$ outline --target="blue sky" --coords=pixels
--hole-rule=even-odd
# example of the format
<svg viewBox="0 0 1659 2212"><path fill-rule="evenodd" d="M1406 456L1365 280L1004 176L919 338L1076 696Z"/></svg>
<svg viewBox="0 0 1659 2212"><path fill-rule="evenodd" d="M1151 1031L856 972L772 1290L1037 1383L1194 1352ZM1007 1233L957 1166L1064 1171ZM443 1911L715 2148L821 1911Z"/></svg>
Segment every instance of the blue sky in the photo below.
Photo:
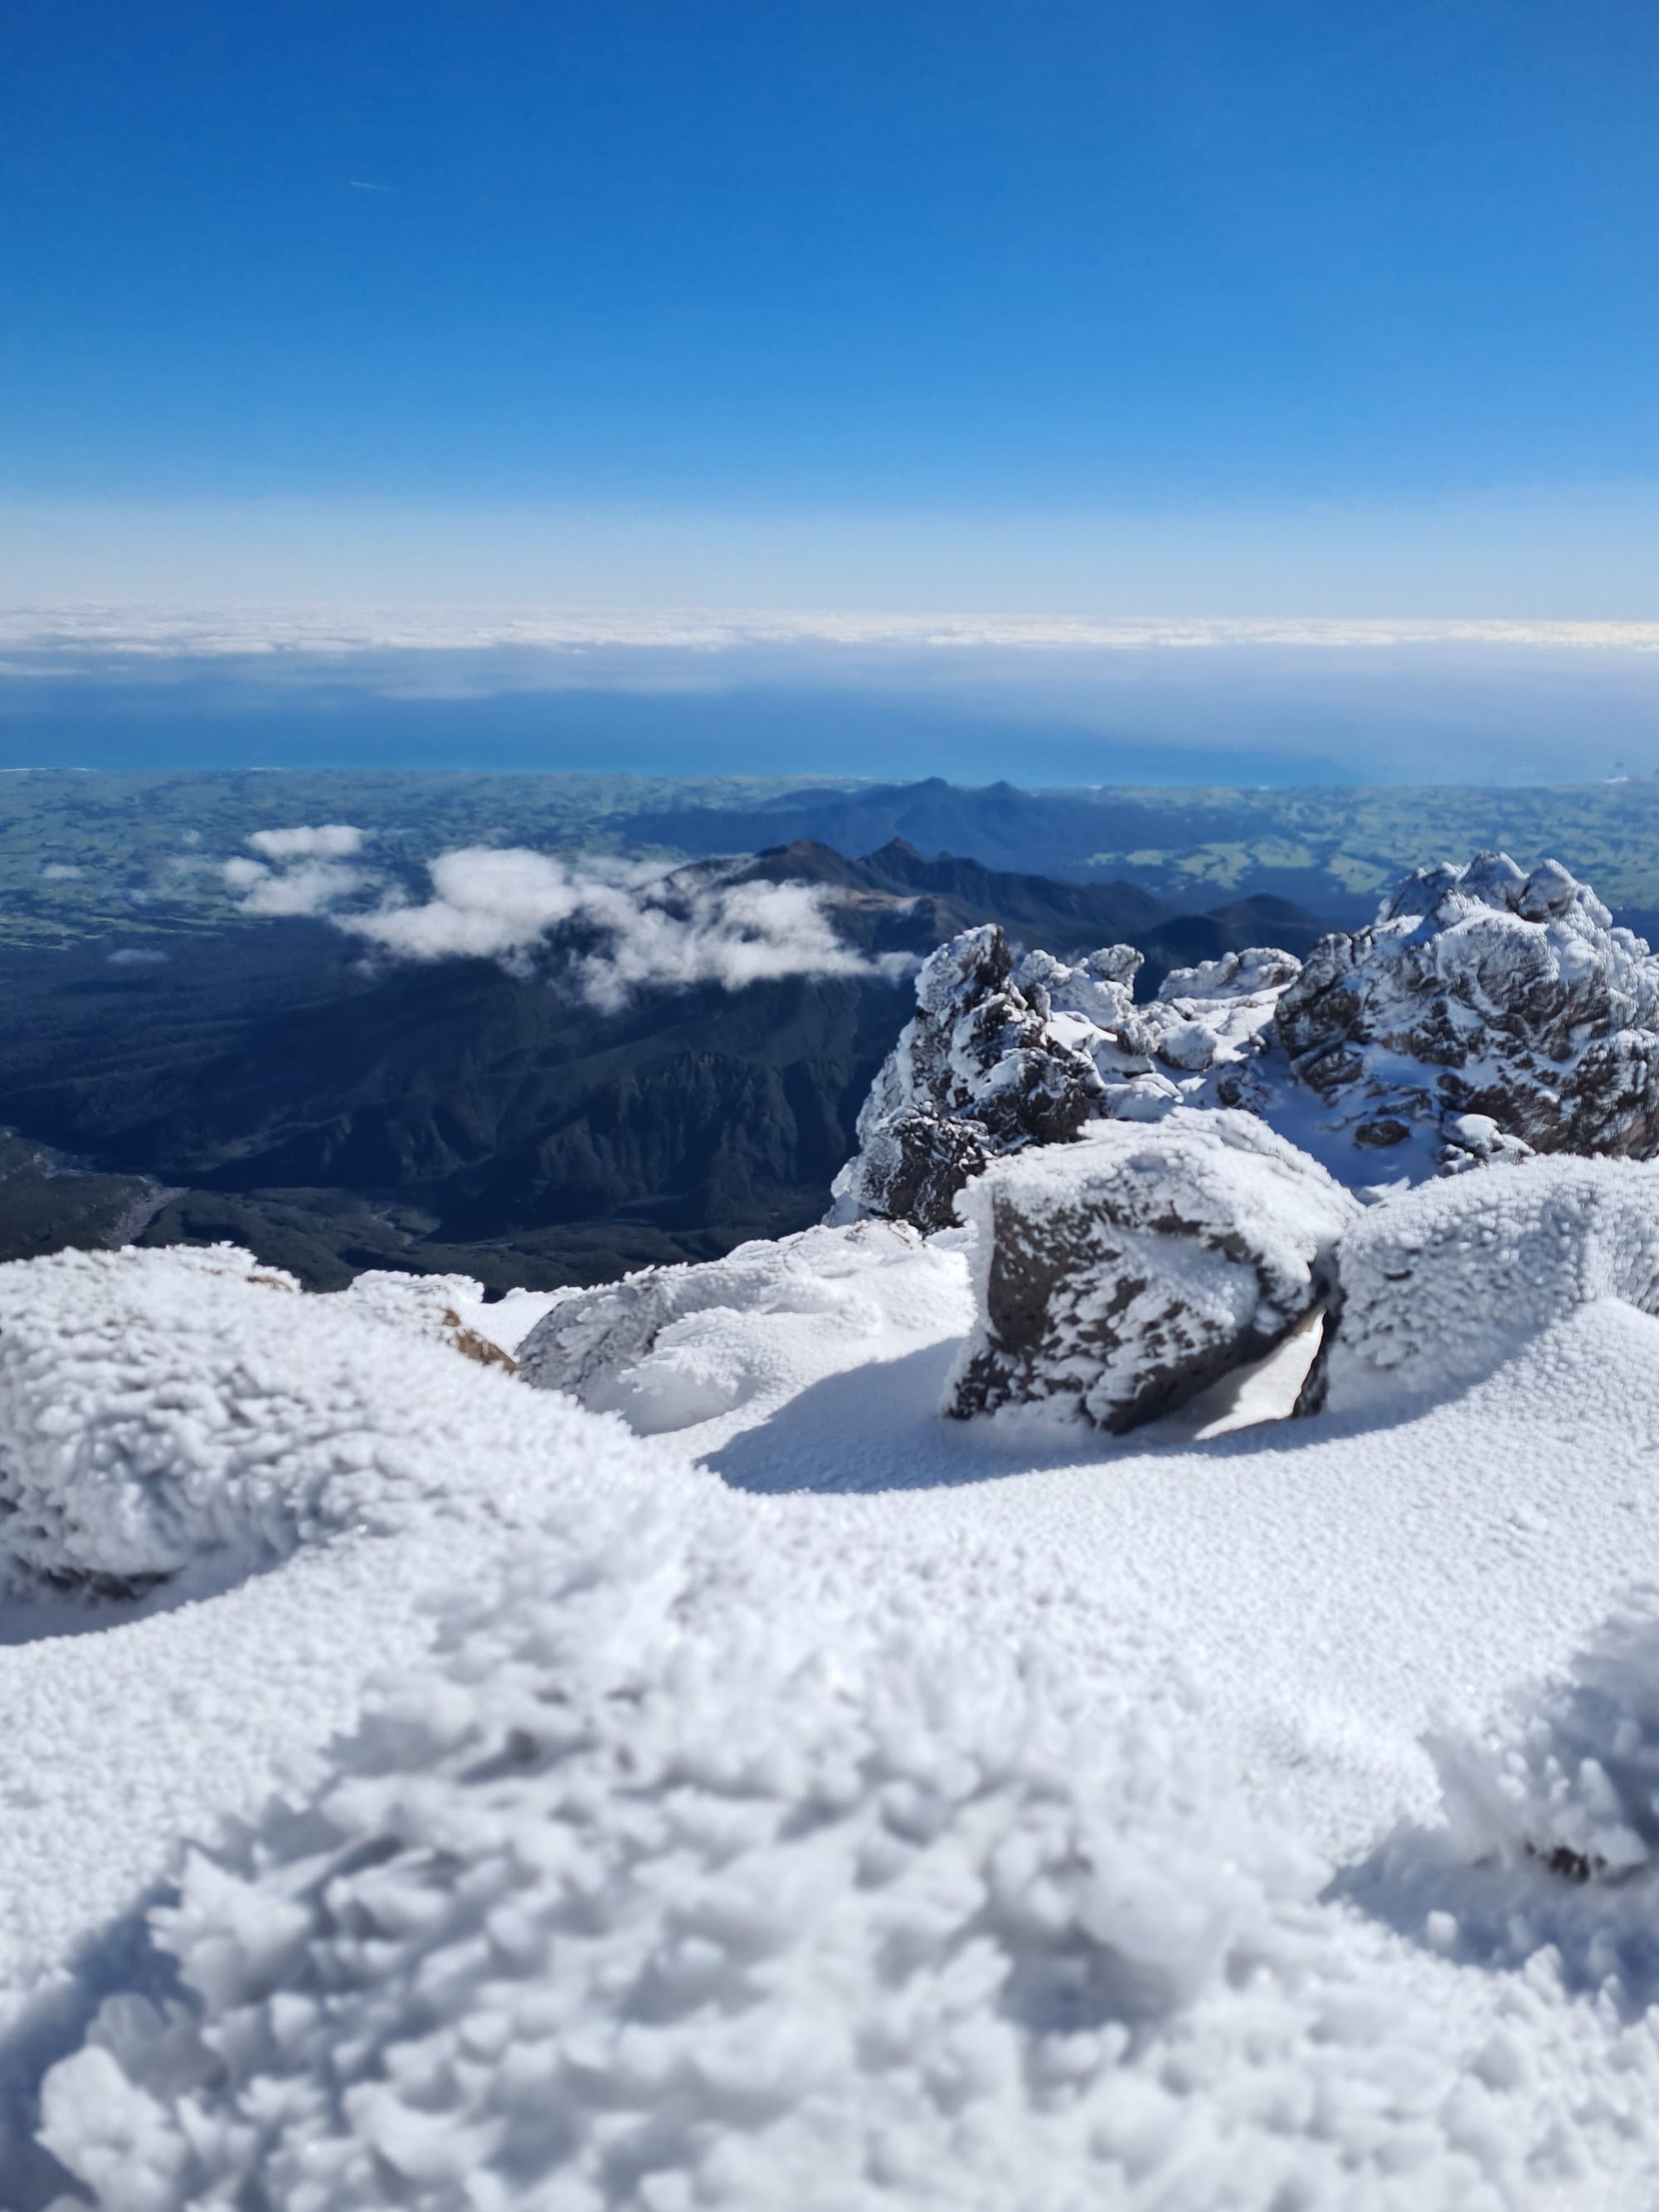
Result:
<svg viewBox="0 0 1659 2212"><path fill-rule="evenodd" d="M58 1L0 15L0 599L967 608L1072 613L1648 617L1659 562L1659 12L1632 0L537 0Z"/></svg>

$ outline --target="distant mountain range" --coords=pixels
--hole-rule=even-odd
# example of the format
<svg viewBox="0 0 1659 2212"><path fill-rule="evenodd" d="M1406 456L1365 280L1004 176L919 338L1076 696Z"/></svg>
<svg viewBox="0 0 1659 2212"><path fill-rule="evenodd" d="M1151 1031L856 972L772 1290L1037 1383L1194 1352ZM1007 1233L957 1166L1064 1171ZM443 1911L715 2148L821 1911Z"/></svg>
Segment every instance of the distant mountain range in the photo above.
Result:
<svg viewBox="0 0 1659 2212"><path fill-rule="evenodd" d="M1638 927L1659 913L1659 779L1535 789L1420 788L968 788L939 780L877 786L833 780L280 771L161 775L30 770L0 777L0 942L47 945L114 932L140 945L161 933L241 922L221 872L251 834L276 826L335 821L362 828L380 883L422 896L430 860L454 847L516 845L656 855L665 861L756 851L809 839L846 856L870 855L898 837L923 854L967 856L996 871L1081 884L1133 885L1176 914L1262 896L1287 900L1334 923L1369 920L1380 894L1414 866L1502 847L1526 867L1557 857Z"/></svg>

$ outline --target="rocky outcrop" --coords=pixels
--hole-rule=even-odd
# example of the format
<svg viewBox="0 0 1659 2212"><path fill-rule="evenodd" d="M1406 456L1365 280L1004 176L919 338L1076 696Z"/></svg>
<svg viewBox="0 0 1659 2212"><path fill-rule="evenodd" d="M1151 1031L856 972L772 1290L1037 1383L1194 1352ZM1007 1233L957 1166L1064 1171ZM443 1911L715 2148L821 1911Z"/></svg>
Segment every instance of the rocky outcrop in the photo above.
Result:
<svg viewBox="0 0 1659 2212"><path fill-rule="evenodd" d="M917 979L917 1011L879 1074L858 1121L859 1152L836 1179L832 1220L904 1217L931 1231L951 1222L957 1195L995 1157L1072 1139L1091 1120L1155 1121L1184 1103L1257 1106L1262 1095L1252 1066L1280 993L1300 971L1294 957L1272 949L1234 953L1169 975L1154 1001L1137 1006L1133 992L1141 956L1126 945L1107 947L1072 965L1039 950L1016 959L998 927L967 931L930 957Z"/></svg>
<svg viewBox="0 0 1659 2212"><path fill-rule="evenodd" d="M1417 1136L1439 1135L1443 1170L1522 1148L1647 1158L1659 1149L1659 960L1558 863L1547 860L1527 874L1503 853L1419 871L1399 887L1371 927L1326 938L1278 1002L1275 1028L1296 1079L1313 1091L1361 1148L1379 1158Z"/></svg>
<svg viewBox="0 0 1659 2212"><path fill-rule="evenodd" d="M961 1419L1022 1405L1120 1431L1171 1410L1232 1369L1262 1356L1321 1300L1333 1272L1334 1243L1360 1212L1358 1202L1314 1162L1245 1111L1176 1109L1152 1127L1108 1122L1089 1127L1075 1145L1042 1148L993 1163L964 1195L961 1209L975 1230L972 1260L978 1317L947 1387L945 1411Z"/></svg>

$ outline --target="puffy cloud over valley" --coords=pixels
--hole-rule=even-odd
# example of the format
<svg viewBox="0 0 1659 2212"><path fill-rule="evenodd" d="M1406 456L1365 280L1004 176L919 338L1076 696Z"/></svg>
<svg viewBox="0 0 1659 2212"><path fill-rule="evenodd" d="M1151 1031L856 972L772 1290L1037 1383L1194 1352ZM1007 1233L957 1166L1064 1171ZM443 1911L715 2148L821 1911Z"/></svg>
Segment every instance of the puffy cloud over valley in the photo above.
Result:
<svg viewBox="0 0 1659 2212"><path fill-rule="evenodd" d="M257 832L246 841L269 860L234 859L223 864L224 881L245 914L268 917L327 915L338 927L392 957L422 962L458 957L495 959L522 973L557 934L559 978L601 1011L616 1011L638 991L714 983L731 990L780 975L888 975L908 965L906 956L870 957L846 941L835 927L835 893L805 883L735 882L702 870L678 872L593 855L560 856L523 848L463 848L441 854L430 866L432 896L419 903L340 857L360 851L365 833L338 824ZM344 902L371 887L381 891L377 906L342 911Z"/></svg>

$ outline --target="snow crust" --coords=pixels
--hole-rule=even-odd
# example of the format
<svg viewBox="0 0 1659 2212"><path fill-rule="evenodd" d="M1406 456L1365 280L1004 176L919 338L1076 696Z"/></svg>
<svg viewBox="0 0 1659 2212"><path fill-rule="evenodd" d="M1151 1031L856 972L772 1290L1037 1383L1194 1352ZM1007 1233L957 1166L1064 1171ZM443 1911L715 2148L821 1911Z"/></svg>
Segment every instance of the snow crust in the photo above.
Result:
<svg viewBox="0 0 1659 2212"><path fill-rule="evenodd" d="M1231 1369L1261 1358L1318 1302L1333 1273L1335 1243L1361 1209L1323 1170L1246 1112L1176 1109L1152 1127L1109 1122L1089 1127L1074 1145L1039 1147L994 1163L963 1194L958 1207L970 1227L976 1322L947 1385L947 1408L961 1417L1018 1405L1119 1431L1176 1407Z"/></svg>
<svg viewBox="0 0 1659 2212"><path fill-rule="evenodd" d="M1453 1841L1470 1860L1537 1861L1571 1879L1621 1883L1650 1874L1659 1854L1659 1590L1639 1590L1577 1656L1564 1674L1510 1697L1499 1720L1475 1736L1435 1738L1432 1747L1444 1782ZM1650 1883L1642 1906L1650 1914L1655 1901Z"/></svg>

